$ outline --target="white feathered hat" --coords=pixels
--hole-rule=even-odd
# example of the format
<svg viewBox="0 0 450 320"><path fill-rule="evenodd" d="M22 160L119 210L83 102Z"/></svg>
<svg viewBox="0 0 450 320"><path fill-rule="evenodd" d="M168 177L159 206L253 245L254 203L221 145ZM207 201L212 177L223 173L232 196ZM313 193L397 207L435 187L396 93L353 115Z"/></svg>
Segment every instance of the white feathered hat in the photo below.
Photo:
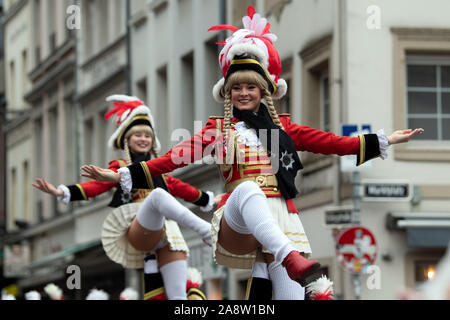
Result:
<svg viewBox="0 0 450 320"><path fill-rule="evenodd" d="M231 25L216 25L207 30L209 31L226 30L233 30L233 35L224 41L216 43L224 46L219 55L219 62L223 74L223 78L219 80L213 89L213 95L216 101L220 102L224 102L224 87L230 74L240 70L252 70L258 73L266 80L273 99L280 99L287 93L287 84L285 80L280 78L281 70L281 61L278 53L273 44L277 39L276 35L270 32L271 25L261 15L256 13L253 6L249 6L247 10L247 16L244 16L242 20L244 28L240 29Z"/></svg>
<svg viewBox="0 0 450 320"><path fill-rule="evenodd" d="M141 100L136 97L132 96L116 94L107 97L105 101L112 102L116 107L105 114L105 119L108 120L111 116L115 114L117 119L116 122L116 130L111 136L108 142L108 147L115 149L124 149L124 137L129 129L136 125L142 124L150 126L155 137L154 145L154 149L158 154L162 148L156 134L155 127L155 123L149 107L144 104Z"/></svg>

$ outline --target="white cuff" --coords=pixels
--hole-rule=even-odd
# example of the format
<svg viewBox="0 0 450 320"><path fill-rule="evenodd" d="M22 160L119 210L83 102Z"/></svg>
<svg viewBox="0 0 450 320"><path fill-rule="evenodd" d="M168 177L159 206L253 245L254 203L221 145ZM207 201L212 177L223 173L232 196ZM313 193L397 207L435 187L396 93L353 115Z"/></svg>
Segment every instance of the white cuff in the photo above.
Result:
<svg viewBox="0 0 450 320"><path fill-rule="evenodd" d="M387 150L389 147L389 142L385 134L383 129L381 129L377 131L377 134L379 142L379 146L381 154L381 159L385 160L388 156Z"/></svg>
<svg viewBox="0 0 450 320"><path fill-rule="evenodd" d="M64 195L62 196L57 196L57 200L60 202L65 204L65 205L69 204L71 197L70 191L67 187L67 186L61 184L61 185L58 186L58 189L62 190L64 193Z"/></svg>
<svg viewBox="0 0 450 320"><path fill-rule="evenodd" d="M214 206L214 193L210 191L205 192L208 194L209 198L208 204L206 206L200 207L200 210L204 212L208 212L212 210Z"/></svg>
<svg viewBox="0 0 450 320"><path fill-rule="evenodd" d="M128 168L127 167L123 167L117 170L120 175L120 185L123 191L127 193L131 193L132 187L132 180L130 172Z"/></svg>

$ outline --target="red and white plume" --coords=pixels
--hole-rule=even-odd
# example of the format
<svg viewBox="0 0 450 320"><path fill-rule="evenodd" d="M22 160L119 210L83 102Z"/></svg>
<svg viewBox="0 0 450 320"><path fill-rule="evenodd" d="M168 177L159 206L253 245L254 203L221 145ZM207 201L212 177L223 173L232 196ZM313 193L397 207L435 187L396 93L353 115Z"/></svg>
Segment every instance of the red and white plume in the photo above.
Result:
<svg viewBox="0 0 450 320"><path fill-rule="evenodd" d="M313 282L307 285L306 289L306 293L309 294L309 299L312 300L334 300L334 296L333 283L326 276L322 275L322 276Z"/></svg>
<svg viewBox="0 0 450 320"><path fill-rule="evenodd" d="M145 103L135 96L131 96L120 94L114 94L106 98L106 102L112 102L115 107L106 113L104 117L108 121L114 114L116 118L116 129L108 141L108 146L114 149L116 148L115 141L123 132L133 120L135 116L141 115L145 115L149 117L151 127L155 136L154 149L158 154L161 150L161 145L156 134L155 122L149 107L145 105Z"/></svg>
<svg viewBox="0 0 450 320"><path fill-rule="evenodd" d="M208 31L227 30L233 31L233 35L221 42L216 43L220 45L224 45L219 55L219 64L222 70L223 78L213 87L213 96L219 102L223 102L224 100L220 93L222 87L228 70L234 57L245 53L249 53L257 57L262 66L266 69L277 87L276 93L272 98L279 99L284 96L287 90L287 84L284 80L279 78L281 73L281 61L277 51L272 43L277 40L277 36L269 31L271 26L260 14L256 13L253 6L249 6L247 10L247 16L244 16L242 20L244 28L240 29L231 25L216 25L208 29Z"/></svg>
<svg viewBox="0 0 450 320"><path fill-rule="evenodd" d="M187 270L187 288L192 287L199 288L203 283L201 272L199 271L195 268L189 267Z"/></svg>
<svg viewBox="0 0 450 320"><path fill-rule="evenodd" d="M108 120L111 116L116 115L116 127L119 127L122 122L128 117L133 110L144 104L144 103L136 97L132 96L120 95L113 95L106 98L106 101L111 102L116 106L105 114L105 119Z"/></svg>
<svg viewBox="0 0 450 320"><path fill-rule="evenodd" d="M51 300L64 300L64 296L62 290L57 286L53 283L49 283L51 284L47 284L44 288L44 290Z"/></svg>
<svg viewBox="0 0 450 320"><path fill-rule="evenodd" d="M120 295L120 300L138 300L138 295L137 291L132 288L127 288L123 290Z"/></svg>

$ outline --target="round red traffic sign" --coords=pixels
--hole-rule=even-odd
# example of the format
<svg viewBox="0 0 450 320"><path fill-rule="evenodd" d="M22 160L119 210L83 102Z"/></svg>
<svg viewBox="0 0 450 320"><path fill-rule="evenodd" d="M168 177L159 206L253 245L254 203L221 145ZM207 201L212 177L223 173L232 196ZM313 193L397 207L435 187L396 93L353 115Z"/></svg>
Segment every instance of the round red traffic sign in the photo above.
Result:
<svg viewBox="0 0 450 320"><path fill-rule="evenodd" d="M377 250L376 241L374 235L366 228L358 226L356 227L352 227L344 231L339 237L336 244L336 251L337 259L341 266L346 270L353 273L366 273L367 267L374 264L376 258Z"/></svg>

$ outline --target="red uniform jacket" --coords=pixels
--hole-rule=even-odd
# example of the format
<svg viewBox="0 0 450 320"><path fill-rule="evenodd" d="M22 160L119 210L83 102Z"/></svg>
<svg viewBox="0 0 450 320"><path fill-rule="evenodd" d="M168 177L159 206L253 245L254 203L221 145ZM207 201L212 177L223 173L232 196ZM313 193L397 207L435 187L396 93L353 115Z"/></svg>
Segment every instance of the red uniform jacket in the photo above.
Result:
<svg viewBox="0 0 450 320"><path fill-rule="evenodd" d="M170 172L176 169L187 165L201 159L207 155L215 154L218 159L225 159L225 150L222 143L223 137L217 133L222 131L223 123L223 117L210 117L205 127L191 138L182 142L170 150L164 155L155 159L131 165L129 168L134 186L142 188L150 185L150 178L164 173ZM380 155L378 139L377 134L368 134L357 137L346 137L336 136L335 134L314 129L304 125L299 125L290 121L290 115L284 114L279 116L281 122L285 130L293 140L297 150L325 154L349 155L353 154L357 154L357 166ZM222 200L218 207L223 205L228 197L226 196ZM240 121L234 117L231 122L236 123ZM246 178L234 175L236 179Z"/></svg>
<svg viewBox="0 0 450 320"><path fill-rule="evenodd" d="M204 206L208 205L209 197L207 193L177 179L168 175L163 175L163 178L166 184L169 193L186 201L191 202L200 206ZM87 200L104 193L118 186L118 183L102 182L92 180L89 181L70 186L68 186L71 196L71 201L82 200ZM132 202L142 201L151 191L154 188L153 183L151 186L140 189L133 189L132 194ZM126 166L126 161L122 159L110 161L108 169L117 172L120 167Z"/></svg>

